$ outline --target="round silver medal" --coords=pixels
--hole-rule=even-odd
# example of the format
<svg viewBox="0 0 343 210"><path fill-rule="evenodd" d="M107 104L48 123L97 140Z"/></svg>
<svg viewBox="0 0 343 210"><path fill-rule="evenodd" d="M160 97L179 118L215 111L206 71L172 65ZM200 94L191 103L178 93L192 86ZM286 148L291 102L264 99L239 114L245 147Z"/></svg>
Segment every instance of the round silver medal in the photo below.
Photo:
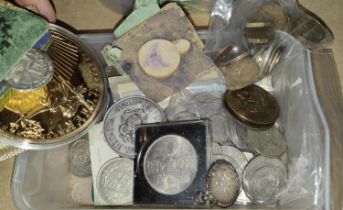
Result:
<svg viewBox="0 0 343 210"><path fill-rule="evenodd" d="M151 187L159 193L165 195L173 195L178 194L186 190L192 183L198 171L198 160L196 151L192 144L184 137L177 135L166 135L157 139L150 145L145 154L143 162L144 175Z"/></svg>
<svg viewBox="0 0 343 210"><path fill-rule="evenodd" d="M286 184L287 182L287 172L284 166L280 160L275 158L270 158L259 156L249 162L249 163L244 171L243 178L243 188L246 194L254 203L265 204L270 204L274 203L277 199L277 195Z"/></svg>
<svg viewBox="0 0 343 210"><path fill-rule="evenodd" d="M239 177L234 167L230 163L223 159L219 159L214 162L211 166L208 173L207 180L207 189L211 202L220 207L226 208L234 204L239 194L241 186Z"/></svg>
<svg viewBox="0 0 343 210"><path fill-rule="evenodd" d="M271 157L280 157L285 151L287 147L287 144L285 139L281 132L276 128L274 127L270 129L265 131L260 131L248 130L247 133L246 141L250 146L252 148L259 154L264 156Z"/></svg>
<svg viewBox="0 0 343 210"><path fill-rule="evenodd" d="M109 204L116 205L123 205L132 203L133 197L133 182L134 176L133 167L133 161L129 159L123 158L115 158L106 162L100 169L98 173L96 181L96 185L97 191L102 199Z"/></svg>
<svg viewBox="0 0 343 210"><path fill-rule="evenodd" d="M132 96L130 97L124 98L116 102L108 111L104 119L104 135L106 140L109 145L115 152L124 157L131 158L135 157L135 132L136 126L142 124L160 122L166 120L162 109L156 104L150 100L144 97L140 96Z"/></svg>
<svg viewBox="0 0 343 210"><path fill-rule="evenodd" d="M6 78L5 80L9 87L17 90L28 91L37 89L45 85L52 79L54 72L53 64L51 58L44 52L36 49L32 49L27 52L21 60L14 67Z"/></svg>

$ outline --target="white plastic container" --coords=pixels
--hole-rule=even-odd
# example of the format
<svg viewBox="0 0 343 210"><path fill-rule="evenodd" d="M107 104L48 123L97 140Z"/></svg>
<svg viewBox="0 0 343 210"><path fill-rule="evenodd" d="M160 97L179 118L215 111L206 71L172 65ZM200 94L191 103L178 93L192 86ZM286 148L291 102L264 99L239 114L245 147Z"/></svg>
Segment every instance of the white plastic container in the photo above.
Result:
<svg viewBox="0 0 343 210"><path fill-rule="evenodd" d="M305 51L299 54L291 51L289 55L293 60L287 60L283 62L283 68L286 67L287 71L276 71L272 79L274 94L277 98L281 107L280 122L283 126L285 136L288 142L290 187L281 199L280 204L276 209L331 209L330 153L330 132L324 115L319 104L315 88L310 61L309 52ZM80 206L71 201L70 188L71 175L68 169L68 145L57 149L42 151L28 151L17 158L12 181L12 195L16 206L20 209L92 209L97 207L91 206ZM102 45L111 41L112 34L101 34L99 35L81 35L80 37L93 46L95 50L99 50ZM235 206L235 209L266 209L266 206Z"/></svg>

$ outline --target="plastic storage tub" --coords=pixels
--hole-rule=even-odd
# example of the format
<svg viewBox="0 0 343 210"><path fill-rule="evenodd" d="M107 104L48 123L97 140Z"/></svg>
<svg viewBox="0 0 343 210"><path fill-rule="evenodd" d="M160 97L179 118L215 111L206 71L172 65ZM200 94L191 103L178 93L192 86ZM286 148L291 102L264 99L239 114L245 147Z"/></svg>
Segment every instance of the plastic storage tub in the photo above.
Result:
<svg viewBox="0 0 343 210"><path fill-rule="evenodd" d="M296 61L285 63L290 71L285 71L279 72L277 76L278 80L273 81L275 89L274 92L281 106L282 114L281 112L280 121L284 128L285 135L288 142L289 159L290 163L289 169L293 176L298 178L292 179L292 185L298 185L300 191L290 192L278 209L331 209L330 154L330 134L326 120L319 104L315 88L311 65L306 65L306 60L309 61L310 52L304 52L303 56L295 56ZM20 209L91 209L100 207L76 205L71 199L70 190L71 174L68 169L68 146L64 146L56 149L41 151L29 151L19 156L16 161L12 182L12 195L16 206ZM100 34L96 35L80 35L80 38L98 52L104 44L110 42L112 38L112 34ZM266 207L250 205L251 206L235 206L234 209L266 209ZM295 65L303 64L305 71L298 71ZM305 194L301 189L308 191L309 195ZM317 158L313 158L314 154L320 154ZM291 165L293 161L298 165ZM297 171L300 167L304 170ZM275 209L274 206L269 209Z"/></svg>

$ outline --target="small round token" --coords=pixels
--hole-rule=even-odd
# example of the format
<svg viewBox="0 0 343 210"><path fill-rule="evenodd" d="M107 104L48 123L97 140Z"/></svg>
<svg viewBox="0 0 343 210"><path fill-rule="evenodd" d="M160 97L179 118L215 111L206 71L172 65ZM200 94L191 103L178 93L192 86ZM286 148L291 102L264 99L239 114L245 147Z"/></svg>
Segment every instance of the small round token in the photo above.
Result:
<svg viewBox="0 0 343 210"><path fill-rule="evenodd" d="M228 207L234 204L239 194L241 186L239 176L236 171L234 167L227 161L222 159L217 159L211 166L208 172L207 179L207 189L209 196L210 201L215 205L224 208Z"/></svg>
<svg viewBox="0 0 343 210"><path fill-rule="evenodd" d="M281 132L276 128L274 127L270 129L265 131L260 131L250 130L250 128L247 132L247 136L246 141L258 154L269 157L280 157L285 151L287 147L287 144L285 139Z"/></svg>
<svg viewBox="0 0 343 210"><path fill-rule="evenodd" d="M54 70L53 66L52 61L47 54L47 53L40 51L36 49L31 49L31 50L24 55L24 56L15 67L14 67L6 78L6 83L12 88L18 90L25 91L29 91L37 89L49 83L53 76Z"/></svg>
<svg viewBox="0 0 343 210"><path fill-rule="evenodd" d="M220 71L221 71L225 79L227 85L229 90L235 90L240 89L252 84L258 79L259 75L260 68L256 61L249 54L238 60L235 59L235 61L230 63L230 65L220 67Z"/></svg>
<svg viewBox="0 0 343 210"><path fill-rule="evenodd" d="M149 123L160 122L165 120L164 112L159 106L159 105L148 99L144 97L140 96L132 96L121 99L114 104L107 112L104 119L104 133L105 139L111 148L117 153L121 156L129 158L133 158L135 155L135 130L137 125Z"/></svg>
<svg viewBox="0 0 343 210"><path fill-rule="evenodd" d="M176 195L186 190L192 183L198 171L198 159L196 150L190 142L184 137L177 135L164 135L155 140L149 147L146 152L144 157L143 164L144 174L147 181L152 188L159 193L165 195Z"/></svg>
<svg viewBox="0 0 343 210"><path fill-rule="evenodd" d="M253 202L259 204L273 204L277 199L277 195L281 190L287 183L287 172L284 166L279 159L263 157L264 156L258 156L249 162L247 166L244 171L243 180L243 188L246 194L251 200Z"/></svg>
<svg viewBox="0 0 343 210"><path fill-rule="evenodd" d="M273 126L277 119L279 115L280 109L277 100L268 92L262 88L256 85L251 85L242 89L234 91L227 90L224 96L225 104L228 110L237 120L250 127L254 129L263 130L267 129Z"/></svg>
<svg viewBox="0 0 343 210"><path fill-rule="evenodd" d="M133 169L134 165L132 160L124 158L115 158L106 162L100 169L97 176L96 183L97 192L103 200L109 204L116 205L124 205L132 203L133 197L133 185L134 173Z"/></svg>
<svg viewBox="0 0 343 210"><path fill-rule="evenodd" d="M174 42L174 43L177 49L177 50L180 54L184 54L188 52L190 49L191 45L189 41L185 39L180 39Z"/></svg>
<svg viewBox="0 0 343 210"><path fill-rule="evenodd" d="M167 40L159 39L155 39L149 41L143 45L140 49L138 53L138 60L141 67L145 73L154 78L163 79L168 77L175 73L180 63L180 54L178 51L176 46L171 42Z"/></svg>

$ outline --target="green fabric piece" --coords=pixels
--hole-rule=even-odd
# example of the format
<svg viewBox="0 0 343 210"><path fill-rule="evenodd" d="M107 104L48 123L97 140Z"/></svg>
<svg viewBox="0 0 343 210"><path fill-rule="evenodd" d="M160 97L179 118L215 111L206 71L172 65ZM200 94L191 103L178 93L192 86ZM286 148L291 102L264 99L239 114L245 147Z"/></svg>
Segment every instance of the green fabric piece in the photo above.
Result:
<svg viewBox="0 0 343 210"><path fill-rule="evenodd" d="M114 47L110 45L106 45L101 52L101 53L105 60L108 66L113 66L117 71L120 75L125 75L127 74L122 68L119 62L119 58L121 57L122 50L116 47Z"/></svg>
<svg viewBox="0 0 343 210"><path fill-rule="evenodd" d="M116 28L114 32L114 37L119 38L127 32L144 21L145 20L154 15L160 10L157 0L136 0L135 5L135 10L124 20L122 24L121 24Z"/></svg>
<svg viewBox="0 0 343 210"><path fill-rule="evenodd" d="M37 42L49 29L49 24L42 18L32 13L25 10L19 8L13 9L8 9L10 8L0 6L0 81L2 81L23 56L34 46Z"/></svg>

